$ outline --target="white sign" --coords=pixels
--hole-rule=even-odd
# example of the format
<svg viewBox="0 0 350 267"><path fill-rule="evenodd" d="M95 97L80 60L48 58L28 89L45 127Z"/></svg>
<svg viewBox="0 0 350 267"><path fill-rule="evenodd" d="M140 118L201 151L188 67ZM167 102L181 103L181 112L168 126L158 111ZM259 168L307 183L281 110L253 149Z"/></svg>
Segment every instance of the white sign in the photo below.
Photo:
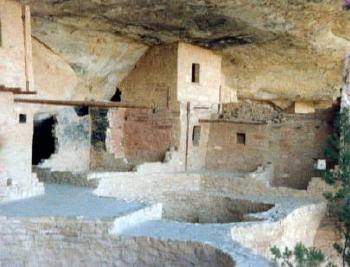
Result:
<svg viewBox="0 0 350 267"><path fill-rule="evenodd" d="M326 170L326 160L324 159L318 159L316 164L315 165L317 166L315 166L317 170Z"/></svg>

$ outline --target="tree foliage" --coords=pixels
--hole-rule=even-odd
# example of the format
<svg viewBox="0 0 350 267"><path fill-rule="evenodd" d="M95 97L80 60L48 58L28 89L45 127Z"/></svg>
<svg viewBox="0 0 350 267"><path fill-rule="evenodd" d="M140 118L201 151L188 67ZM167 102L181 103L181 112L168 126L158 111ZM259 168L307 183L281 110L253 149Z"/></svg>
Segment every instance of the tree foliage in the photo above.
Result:
<svg viewBox="0 0 350 267"><path fill-rule="evenodd" d="M325 259L324 254L319 250L313 247L307 248L303 244L299 242L295 246L293 251L286 246L282 252L278 247L275 246L270 249L271 252L274 257L274 261L277 266L286 267L317 267L324 263ZM330 266L332 265L327 265Z"/></svg>
<svg viewBox="0 0 350 267"><path fill-rule="evenodd" d="M335 121L334 132L329 138L324 152L328 158L337 162L337 165L332 169L325 171L323 177L327 183L334 186L335 192L329 192L324 195L328 201L329 211L331 215L336 217L340 224L340 229L343 235L343 240L340 244L335 244L334 247L342 257L343 266L350 266L350 122L349 111L346 109L342 109L339 113Z"/></svg>

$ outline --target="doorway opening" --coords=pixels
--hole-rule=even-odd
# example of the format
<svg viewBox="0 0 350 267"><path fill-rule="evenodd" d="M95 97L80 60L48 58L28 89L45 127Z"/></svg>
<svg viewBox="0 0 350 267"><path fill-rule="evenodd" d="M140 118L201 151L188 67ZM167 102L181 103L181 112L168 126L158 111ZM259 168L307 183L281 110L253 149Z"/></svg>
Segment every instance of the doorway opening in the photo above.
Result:
<svg viewBox="0 0 350 267"><path fill-rule="evenodd" d="M32 165L38 165L44 160L50 158L51 155L55 153L56 147L56 139L54 135L54 129L57 122L55 116L51 116L41 120L34 121L34 129L32 149Z"/></svg>
<svg viewBox="0 0 350 267"><path fill-rule="evenodd" d="M115 102L121 102L121 98L122 94L121 90L118 88L116 88L115 94L114 94L110 100L110 101Z"/></svg>

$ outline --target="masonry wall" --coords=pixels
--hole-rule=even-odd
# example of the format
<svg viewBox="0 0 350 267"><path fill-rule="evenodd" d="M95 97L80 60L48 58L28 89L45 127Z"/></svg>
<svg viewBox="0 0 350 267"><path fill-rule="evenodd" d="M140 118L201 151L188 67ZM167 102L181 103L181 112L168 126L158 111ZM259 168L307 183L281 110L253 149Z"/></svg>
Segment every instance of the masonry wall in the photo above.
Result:
<svg viewBox="0 0 350 267"><path fill-rule="evenodd" d="M153 106L161 108L169 107L176 111L177 101L176 95L177 73L177 45L169 45L167 46L155 46L148 50L144 56L139 60L135 67L127 77L123 80L119 86L122 93L122 103L130 104L138 106Z"/></svg>
<svg viewBox="0 0 350 267"><path fill-rule="evenodd" d="M237 242L250 249L255 253L271 259L271 248L272 246L293 248L299 241L308 247L314 245L314 238L321 221L325 213L326 209L325 203L316 203L314 204L305 205L296 209L289 213L283 218L277 221L264 221L253 224L236 224L231 229L232 240Z"/></svg>
<svg viewBox="0 0 350 267"><path fill-rule="evenodd" d="M235 264L232 258L219 250L207 245L187 241L166 241L143 237L129 237L113 236L108 233L114 223L110 221L86 221L64 218L39 218L32 219L28 218L14 219L1 217L0 222L0 232L1 236L0 243L0 266L7 266L93 266L209 266L234 266Z"/></svg>
<svg viewBox="0 0 350 267"><path fill-rule="evenodd" d="M221 57L210 50L205 49L185 43L179 43L178 47L177 88L177 97L180 102L194 102L218 104L219 103L221 78ZM192 63L200 64L199 79L199 83L192 83Z"/></svg>
<svg viewBox="0 0 350 267"><path fill-rule="evenodd" d="M209 118L211 113L216 111L211 109L206 106L205 107L201 106L192 105L190 111L189 121L188 128L188 138L187 143L188 141L187 152L187 170L200 170L205 168L205 161L206 157L208 140L209 140L210 125L206 124L200 124L198 119L204 119ZM197 142L196 142L194 134L195 127L199 127L200 134L199 134ZM187 137L184 134L182 137L183 138Z"/></svg>
<svg viewBox="0 0 350 267"><path fill-rule="evenodd" d="M110 169L121 170L131 168L138 164L146 162L162 161L166 153L172 145L172 129L177 120L168 109L155 110L141 109L113 109L105 110L102 117L101 112L94 109L91 114L92 118L91 157L91 165L92 169Z"/></svg>
<svg viewBox="0 0 350 267"><path fill-rule="evenodd" d="M85 172L89 170L90 160L90 119L89 115L79 117L73 108L65 108L53 113L57 121L54 131L54 136L57 140L55 153L48 159L39 166L43 168L48 168L53 171L70 172Z"/></svg>
<svg viewBox="0 0 350 267"><path fill-rule="evenodd" d="M148 50L146 54L139 60L134 69L122 82L119 86L122 92L121 99L123 103L139 106L147 106L154 107L161 112L166 112L166 121L172 120L171 137L171 146L175 147L179 147L180 125L180 107L177 98L177 53L178 51L177 44L169 45L155 46ZM141 113L139 117L145 117L143 111L136 111ZM128 126L133 127L137 125L131 122ZM128 140L135 139L132 135ZM165 128L169 127L167 122ZM142 123L139 125L143 126L146 125ZM162 132L160 136L165 136ZM139 139L142 144L143 139ZM155 121L152 117L151 121Z"/></svg>
<svg viewBox="0 0 350 267"><path fill-rule="evenodd" d="M7 0L0 0L0 8L1 12L0 16L1 26L1 31L0 58L1 58L0 65L0 85L3 85L7 87L12 87L26 89L26 76L29 83L29 87L33 88L33 76L31 52L30 20L29 9L22 11L22 6L17 1ZM26 18L22 21L22 15Z"/></svg>
<svg viewBox="0 0 350 267"><path fill-rule="evenodd" d="M0 200L12 200L24 197L29 197L43 192L42 186L38 184L36 177L32 175L31 165L32 151L33 119L33 114L26 107L19 105L13 103L13 95L10 93L0 93ZM26 116L26 121L22 123L19 122L19 115L22 114Z"/></svg>
<svg viewBox="0 0 350 267"><path fill-rule="evenodd" d="M200 125L198 120L210 118L213 113L217 113L217 108L219 101L221 74L221 56L217 55L211 51L203 48L184 43L178 43L177 78L177 98L180 103L180 124L179 129L180 133L179 144L179 151L184 154L184 159L187 170L199 170L204 168L209 131L208 125ZM199 64L199 83L192 82L192 64ZM197 145L193 142L193 133L194 127L200 127L200 139Z"/></svg>
<svg viewBox="0 0 350 267"><path fill-rule="evenodd" d="M273 162L275 169L275 174L274 185L290 186L296 188L305 189L311 177L317 176L317 172L313 169L314 159L323 158L322 148L330 131L329 122L329 114L321 114L299 115L295 114L289 116L288 120L281 123L260 125L244 123L212 123L210 127L210 131L207 155L206 160L206 168L214 170L247 171L252 171L260 165L269 162ZM246 145L237 144L237 133L246 133Z"/></svg>
<svg viewBox="0 0 350 267"><path fill-rule="evenodd" d="M128 110L125 114L124 137L125 155L128 161L135 164L145 162L161 161L164 159L166 151L168 151L172 145L172 125L175 123L171 113L166 109L154 113L150 110Z"/></svg>
<svg viewBox="0 0 350 267"><path fill-rule="evenodd" d="M33 129L32 114L23 112L23 114L27 114L27 122L20 124L19 121L19 115L23 110L21 106L15 106L13 102L13 95L10 93L1 93L0 96L0 159L2 171L4 173L15 183L24 183L30 180L31 176L31 160L32 138Z"/></svg>

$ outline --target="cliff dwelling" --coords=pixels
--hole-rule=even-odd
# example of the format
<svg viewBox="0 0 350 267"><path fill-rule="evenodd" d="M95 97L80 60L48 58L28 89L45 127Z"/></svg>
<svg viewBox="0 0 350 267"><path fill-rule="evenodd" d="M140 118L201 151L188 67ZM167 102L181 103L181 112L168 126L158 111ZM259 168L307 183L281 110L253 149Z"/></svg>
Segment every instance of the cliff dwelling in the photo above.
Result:
<svg viewBox="0 0 350 267"><path fill-rule="evenodd" d="M338 114L349 108L350 72L349 2L344 1L161 1L102 1L0 0L0 266L278 266L271 252L271 247L292 248L300 243L321 251L326 260L340 265L341 261L333 249L333 243L342 239L327 211L328 205L323 193L334 190L323 173L340 168L342 162L334 160L325 150L331 137L338 134L336 123Z"/></svg>

